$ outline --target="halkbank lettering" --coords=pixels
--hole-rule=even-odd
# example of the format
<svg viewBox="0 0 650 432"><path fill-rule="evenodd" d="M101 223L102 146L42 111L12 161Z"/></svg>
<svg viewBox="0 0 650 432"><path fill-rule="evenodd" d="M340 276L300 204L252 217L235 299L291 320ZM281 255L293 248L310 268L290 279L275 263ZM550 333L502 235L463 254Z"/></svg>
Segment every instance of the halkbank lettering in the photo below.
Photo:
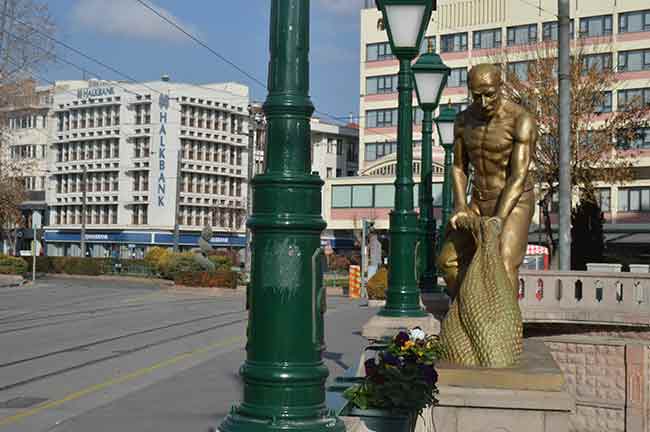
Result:
<svg viewBox="0 0 650 432"><path fill-rule="evenodd" d="M158 154L159 158L159 175L157 192L158 202L158 207L165 207L166 193L166 179L165 175L166 161L166 152L167 136L166 127L168 118L169 96L165 95L161 95L159 99L160 113L160 126L159 137L160 141Z"/></svg>
<svg viewBox="0 0 650 432"><path fill-rule="evenodd" d="M114 87L95 87L93 88L89 88L79 89L77 92L77 97L80 99L85 99L89 98L110 96L114 95Z"/></svg>

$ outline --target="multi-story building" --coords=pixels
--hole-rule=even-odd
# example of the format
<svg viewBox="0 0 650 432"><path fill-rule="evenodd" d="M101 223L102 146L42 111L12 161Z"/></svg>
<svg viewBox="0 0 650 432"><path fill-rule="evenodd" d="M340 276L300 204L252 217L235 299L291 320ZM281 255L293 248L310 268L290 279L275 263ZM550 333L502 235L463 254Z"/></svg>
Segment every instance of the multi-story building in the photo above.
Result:
<svg viewBox="0 0 650 432"><path fill-rule="evenodd" d="M508 70L526 79L528 61L535 56L541 42L558 40L557 1L550 0L440 0L426 31L420 52L437 52L452 71L442 97L443 103L450 103L457 111L466 107L468 102L467 81L468 69L479 63L505 63ZM618 68L617 87L606 94L603 115L621 108L627 101L640 96L644 103L650 104L650 4L645 0L610 0L588 1L571 0L572 36L574 45L586 50L586 63ZM359 172L363 176L394 174L396 146L398 60L392 55L389 42L374 1L367 0L361 13L360 130ZM614 231L623 229L620 222L626 222L624 229L632 232L650 232L650 226L641 223L650 221L650 152L650 129L644 129L633 146L640 150L640 157L635 161L637 180L624 186L602 185L601 202L608 221L607 229ZM387 212L376 210L388 206L389 199L376 190L383 187L389 195L393 193L380 178L331 181L331 207L328 211L328 224L333 227L350 228L361 218L378 219L379 226L387 225ZM354 206L354 193L349 200L346 193L337 194L337 187L349 184L373 184L373 195L368 195L362 205ZM417 177L419 148L421 141L421 111L415 108L414 125L415 146L414 171ZM443 159L439 144L434 146L434 172L439 171ZM650 246L650 235L636 237L635 242L643 248ZM537 231L537 215L531 229ZM434 182L442 181L434 174ZM418 106L414 95L413 105Z"/></svg>
<svg viewBox="0 0 650 432"><path fill-rule="evenodd" d="M311 122L312 168L312 173L317 173L324 179L356 176L358 169L358 129L352 125L342 126L325 122L317 118L313 118Z"/></svg>
<svg viewBox="0 0 650 432"><path fill-rule="evenodd" d="M24 80L15 84L13 89L5 89L7 105L2 108L5 127L3 134L7 142L7 154L1 156L10 159L9 163L19 169L19 174L23 177L26 196L26 200L21 205L23 216L23 223L15 227L16 249L14 253L31 248L31 242L34 238L34 228L40 228L47 223L47 209L45 196L47 172L47 148L50 137L49 132L49 113L51 105L52 88L48 86L38 86L34 80ZM0 252L8 252L8 241L4 241L0 248Z"/></svg>
<svg viewBox="0 0 650 432"><path fill-rule="evenodd" d="M51 217L44 233L48 255L142 256L148 247L155 245L171 246L174 242L174 226L179 223L179 244L182 249L195 246L202 228L209 224L214 230L213 245L243 247L247 198L248 88L237 83L194 85L171 82L167 76L160 81L130 84L119 82L87 81L62 81L56 83L50 125L52 138L49 150L48 203ZM85 230L86 251L80 251L81 231Z"/></svg>
<svg viewBox="0 0 650 432"><path fill-rule="evenodd" d="M357 176L358 171L358 153L359 146L357 125L350 123L345 126L325 122L318 118L311 118L311 144L312 148L311 161L311 171L318 174L322 179ZM266 135L265 122L261 113L261 108L258 106L253 109L253 114L260 113L259 117L256 122L256 128L252 130L255 161L253 170L255 174L264 172L266 148Z"/></svg>

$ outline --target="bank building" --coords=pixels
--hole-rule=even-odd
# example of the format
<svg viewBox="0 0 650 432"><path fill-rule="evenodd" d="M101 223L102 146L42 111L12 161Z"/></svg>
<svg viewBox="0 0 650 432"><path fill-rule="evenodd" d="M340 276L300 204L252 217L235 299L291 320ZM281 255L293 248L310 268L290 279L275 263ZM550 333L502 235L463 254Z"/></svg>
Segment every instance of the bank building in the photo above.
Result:
<svg viewBox="0 0 650 432"><path fill-rule="evenodd" d="M196 247L202 227L210 225L215 233L210 242L216 247L244 247L247 192L247 165L249 88L237 83L194 85L173 82L166 76L157 81L140 83L104 81L58 81L54 86L50 119L46 196L49 212L44 232L47 255L140 258L150 246L173 246L175 242L174 227L178 222L180 250ZM86 250L81 250L83 232Z"/></svg>

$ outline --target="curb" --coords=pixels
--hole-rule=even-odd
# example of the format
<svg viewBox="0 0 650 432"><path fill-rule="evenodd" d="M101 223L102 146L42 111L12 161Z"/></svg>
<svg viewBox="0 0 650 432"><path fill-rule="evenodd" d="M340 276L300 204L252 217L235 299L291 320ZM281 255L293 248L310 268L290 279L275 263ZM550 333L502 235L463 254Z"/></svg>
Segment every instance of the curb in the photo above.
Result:
<svg viewBox="0 0 650 432"><path fill-rule="evenodd" d="M23 285L27 282L22 276L12 275L0 275L0 288L9 288L18 287Z"/></svg>
<svg viewBox="0 0 650 432"><path fill-rule="evenodd" d="M122 281L139 282L151 284L157 284L166 287L174 286L174 282L166 279L151 278L147 278L131 276L123 276L101 275L96 276L88 275L72 275L56 273L47 273L45 277L56 279L80 279L87 280L91 279L95 280L118 281Z"/></svg>

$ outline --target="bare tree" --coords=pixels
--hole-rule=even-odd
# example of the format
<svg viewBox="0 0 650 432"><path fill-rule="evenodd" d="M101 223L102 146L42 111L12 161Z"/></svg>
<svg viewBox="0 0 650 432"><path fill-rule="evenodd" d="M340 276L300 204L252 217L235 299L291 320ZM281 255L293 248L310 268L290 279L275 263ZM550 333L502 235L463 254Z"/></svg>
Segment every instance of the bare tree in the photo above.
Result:
<svg viewBox="0 0 650 432"><path fill-rule="evenodd" d="M641 99L629 101L627 105L612 113L612 91L619 88L618 72L613 68L611 54L612 50L605 47L587 49L579 39L573 47L570 67L571 81L571 175L573 188L580 192L580 199L596 202L596 187L598 183L611 184L622 183L634 178L633 166L636 154L632 145L640 129L649 123L650 106L644 104ZM506 83L504 90L509 98L527 107L537 118L540 137L534 161L534 174L542 193L540 204L543 212L545 229L549 247L553 248L549 206L559 185L559 108L557 46L556 42L542 42L532 51L525 53L507 54L505 50L494 51L493 62L508 65L505 69Z"/></svg>
<svg viewBox="0 0 650 432"><path fill-rule="evenodd" d="M54 33L55 27L46 2L34 0L0 0L0 237L7 240L11 250L15 253L18 229L25 225L19 205L27 198L23 179L33 168L33 162L23 160L10 150L15 132L10 128L11 119L28 115L36 110L40 103L39 99L42 95L36 91L37 84L31 77L41 67L54 60L54 46L51 37Z"/></svg>

